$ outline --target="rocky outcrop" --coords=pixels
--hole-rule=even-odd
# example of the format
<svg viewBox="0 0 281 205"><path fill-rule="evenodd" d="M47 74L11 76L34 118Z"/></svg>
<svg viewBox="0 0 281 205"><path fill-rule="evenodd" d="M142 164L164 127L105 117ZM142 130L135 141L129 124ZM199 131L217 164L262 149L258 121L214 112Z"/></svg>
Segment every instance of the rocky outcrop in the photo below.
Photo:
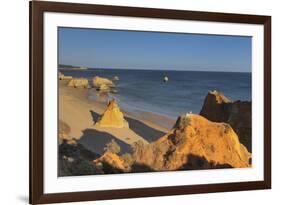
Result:
<svg viewBox="0 0 281 205"><path fill-rule="evenodd" d="M59 80L71 80L72 78L72 76L65 76L63 73L59 72Z"/></svg>
<svg viewBox="0 0 281 205"><path fill-rule="evenodd" d="M140 144L135 147L134 157L136 161L135 163L147 166L154 170L168 170L191 169L201 169L229 167L241 168L251 166L249 162L252 155L248 152L246 147L240 143L238 137L229 124L212 122L199 115L192 114L188 114L185 116L181 116L171 131L156 141L148 145Z"/></svg>
<svg viewBox="0 0 281 205"><path fill-rule="evenodd" d="M63 143L59 145L59 161L58 166L59 176L70 176L87 175L100 174L104 174L103 170L98 167L92 164L92 160L94 160L100 157L101 156L97 154L88 150L82 145L78 143L73 144L69 144L65 142L63 142Z"/></svg>
<svg viewBox="0 0 281 205"><path fill-rule="evenodd" d="M226 97L220 92L216 91L213 91L208 93L206 97L202 108L200 114L201 115L210 120L216 122L224 122L230 124L239 137L241 143L245 145L251 153L252 148L251 123L251 102L244 101L232 101Z"/></svg>
<svg viewBox="0 0 281 205"><path fill-rule="evenodd" d="M88 79L84 78L74 78L70 80L68 84L69 87L80 88L88 88Z"/></svg>
<svg viewBox="0 0 281 205"><path fill-rule="evenodd" d="M157 140L149 144L139 141L133 145L133 154L129 154L127 153L121 156L117 154L121 151L118 149L112 149L112 146L107 146L105 153L100 157L94 160L92 164L104 173L148 172L158 171L181 170L196 170L203 169L226 168L243 168L250 167L251 154L243 144L241 144L238 137L229 124L225 123L219 123L213 122L199 115L193 114L188 114L178 118L178 119L172 130Z"/></svg>
<svg viewBox="0 0 281 205"><path fill-rule="evenodd" d="M103 127L107 127L120 128L129 127L128 124L128 123L124 118L124 116L119 107L116 101L114 99L109 102L105 111L102 115L100 119L96 123L97 126Z"/></svg>
<svg viewBox="0 0 281 205"><path fill-rule="evenodd" d="M113 88L115 88L115 86L114 82L106 78L102 78L102 77L97 76L93 78L93 87L100 93L104 93L106 94L110 92L113 93L117 93L117 90Z"/></svg>
<svg viewBox="0 0 281 205"><path fill-rule="evenodd" d="M251 102L249 102L235 101L232 105L231 113L230 114L227 123L229 123L239 137L241 143L245 145L250 152L252 152L252 117L251 106Z"/></svg>
<svg viewBox="0 0 281 205"><path fill-rule="evenodd" d="M105 174L106 173L108 174L111 173L120 173L127 172L130 170L130 166L118 155L112 152L108 151L106 151L101 157L93 161L93 162L95 165L96 166L103 170Z"/></svg>
<svg viewBox="0 0 281 205"><path fill-rule="evenodd" d="M225 122L228 120L230 112L230 107L232 103L232 101L223 95L224 94L215 90L214 91L210 91L205 98L203 106L200 112L200 116L201 115L212 121L217 122Z"/></svg>
<svg viewBox="0 0 281 205"><path fill-rule="evenodd" d="M93 79L93 87L97 89L102 89L115 87L115 84L110 80L106 78L98 77L100 76L95 76Z"/></svg>

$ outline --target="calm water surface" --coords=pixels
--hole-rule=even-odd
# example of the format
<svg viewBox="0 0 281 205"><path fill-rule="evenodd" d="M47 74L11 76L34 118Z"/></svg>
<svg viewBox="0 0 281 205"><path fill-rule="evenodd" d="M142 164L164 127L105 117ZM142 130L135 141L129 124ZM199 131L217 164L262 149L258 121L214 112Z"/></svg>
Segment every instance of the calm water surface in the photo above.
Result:
<svg viewBox="0 0 281 205"><path fill-rule="evenodd" d="M118 93L113 95L119 102L120 106L124 109L132 112L137 111L145 111L154 112L176 118L177 116L188 112L199 113L205 97L210 90L218 90L222 92L228 97L233 100L246 100L251 101L251 74L249 73L206 72L188 71L168 71L146 70L128 70L106 69L90 69L83 71L61 71L66 75L70 75L76 77L85 77L90 79L96 75L112 79L114 76L118 76L120 80L116 81ZM164 76L168 76L169 80L166 84L163 81Z"/></svg>

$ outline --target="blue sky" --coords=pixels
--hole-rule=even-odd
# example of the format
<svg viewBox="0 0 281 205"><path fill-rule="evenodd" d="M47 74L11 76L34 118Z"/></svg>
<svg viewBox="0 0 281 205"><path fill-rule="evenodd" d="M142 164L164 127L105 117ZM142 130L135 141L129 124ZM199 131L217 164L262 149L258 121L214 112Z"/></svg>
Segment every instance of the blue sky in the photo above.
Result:
<svg viewBox="0 0 281 205"><path fill-rule="evenodd" d="M133 69L149 69L172 70L218 71L233 72L251 72L251 37L227 36L211 35L189 34L164 33L156 32L143 32L95 29L65 28L58 28L59 40L58 44L59 52L59 64L63 64L79 66L83 66L91 68L110 68Z"/></svg>

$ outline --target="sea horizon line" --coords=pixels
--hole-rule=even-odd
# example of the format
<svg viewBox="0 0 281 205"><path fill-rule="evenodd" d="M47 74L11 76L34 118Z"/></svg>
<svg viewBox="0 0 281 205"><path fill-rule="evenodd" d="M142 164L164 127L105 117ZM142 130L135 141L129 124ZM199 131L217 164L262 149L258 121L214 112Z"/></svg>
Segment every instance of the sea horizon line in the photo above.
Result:
<svg viewBox="0 0 281 205"><path fill-rule="evenodd" d="M112 68L96 67L88 67L80 66L64 67L66 68L60 67L58 65L58 69L71 70L78 70L82 71L89 70L128 70L145 71L170 71L187 72L212 72L229 73L253 73L250 71L251 72L237 71L228 71L204 70L191 70L173 69L156 69L138 68ZM78 68L88 68L86 69L81 69L81 70Z"/></svg>

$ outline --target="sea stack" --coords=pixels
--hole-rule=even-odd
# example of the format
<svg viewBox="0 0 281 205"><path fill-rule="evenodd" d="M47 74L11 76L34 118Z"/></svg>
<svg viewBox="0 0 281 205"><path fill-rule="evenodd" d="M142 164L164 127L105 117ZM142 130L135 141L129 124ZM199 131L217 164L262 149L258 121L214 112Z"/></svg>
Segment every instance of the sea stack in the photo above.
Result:
<svg viewBox="0 0 281 205"><path fill-rule="evenodd" d="M110 88L115 87L115 83L114 85L113 81L109 80L109 79L97 76L96 75L93 79L93 87L97 89L100 89L101 87L102 86Z"/></svg>
<svg viewBox="0 0 281 205"><path fill-rule="evenodd" d="M109 102L105 111L98 122L95 124L101 127L105 127L120 128L127 128L129 127L128 123L124 118L124 116L119 107L115 99L114 99Z"/></svg>

